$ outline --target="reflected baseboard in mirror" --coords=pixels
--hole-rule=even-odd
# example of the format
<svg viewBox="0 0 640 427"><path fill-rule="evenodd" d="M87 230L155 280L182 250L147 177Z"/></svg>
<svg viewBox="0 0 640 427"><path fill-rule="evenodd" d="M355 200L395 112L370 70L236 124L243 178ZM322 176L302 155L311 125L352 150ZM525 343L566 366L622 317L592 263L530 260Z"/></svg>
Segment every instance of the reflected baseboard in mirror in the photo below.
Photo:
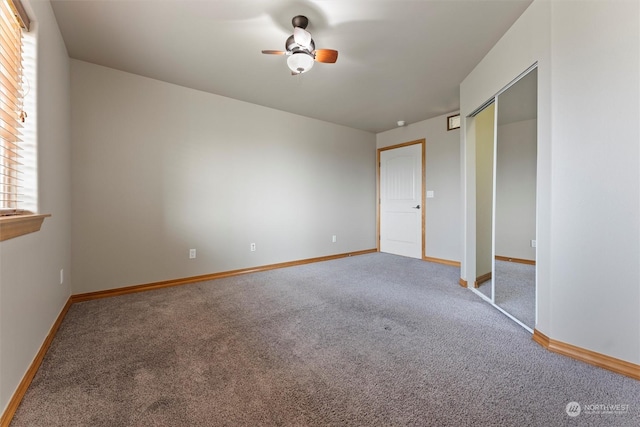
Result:
<svg viewBox="0 0 640 427"><path fill-rule="evenodd" d="M495 304L502 308L524 324L532 329L535 327L535 265L497 260L495 262L495 276L500 286L496 286L495 293Z"/></svg>
<svg viewBox="0 0 640 427"><path fill-rule="evenodd" d="M481 293L491 300L492 296L492 271L477 278L474 284L474 288L478 289Z"/></svg>
<svg viewBox="0 0 640 427"><path fill-rule="evenodd" d="M500 256L496 255L495 258L497 260L504 261L521 263L525 264L534 265L536 264L535 260L531 260L525 259L515 258Z"/></svg>

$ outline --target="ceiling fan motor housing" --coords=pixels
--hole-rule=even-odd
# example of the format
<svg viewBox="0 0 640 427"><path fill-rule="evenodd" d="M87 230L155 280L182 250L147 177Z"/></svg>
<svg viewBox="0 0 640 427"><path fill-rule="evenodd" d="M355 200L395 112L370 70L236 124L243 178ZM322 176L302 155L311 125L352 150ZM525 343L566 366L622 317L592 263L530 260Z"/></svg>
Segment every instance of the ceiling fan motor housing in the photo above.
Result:
<svg viewBox="0 0 640 427"><path fill-rule="evenodd" d="M315 44L312 38L311 40L308 48L304 48L297 44L293 35L292 35L286 40L285 47L286 51L292 53L294 53L298 51L302 51L310 53L314 51L315 49Z"/></svg>
<svg viewBox="0 0 640 427"><path fill-rule="evenodd" d="M294 28L297 27L304 29L308 26L309 21L308 18L302 15L296 15L292 20L292 24Z"/></svg>

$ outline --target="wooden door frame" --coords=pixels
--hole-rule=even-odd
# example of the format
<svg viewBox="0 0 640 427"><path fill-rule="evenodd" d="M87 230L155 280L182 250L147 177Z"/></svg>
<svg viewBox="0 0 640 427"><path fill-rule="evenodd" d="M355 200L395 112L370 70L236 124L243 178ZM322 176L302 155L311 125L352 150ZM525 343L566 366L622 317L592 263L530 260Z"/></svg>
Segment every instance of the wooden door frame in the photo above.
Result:
<svg viewBox="0 0 640 427"><path fill-rule="evenodd" d="M381 152L413 145L421 144L421 177L422 183L421 196L421 233L422 237L421 248L421 259L425 261L425 250L426 246L425 237L425 231L426 209L425 205L426 183L426 141L423 137L423 139L416 140L403 143L380 148L377 149L376 186L376 197L378 201L377 205L376 220L377 252L380 252L380 244L381 236L380 231L381 209L380 177L381 161Z"/></svg>

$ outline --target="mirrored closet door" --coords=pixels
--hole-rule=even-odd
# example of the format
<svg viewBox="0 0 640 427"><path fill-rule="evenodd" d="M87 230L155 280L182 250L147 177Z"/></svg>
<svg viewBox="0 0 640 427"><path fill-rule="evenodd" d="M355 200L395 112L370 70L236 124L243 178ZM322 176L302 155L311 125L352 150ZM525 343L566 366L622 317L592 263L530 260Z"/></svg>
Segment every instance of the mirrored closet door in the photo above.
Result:
<svg viewBox="0 0 640 427"><path fill-rule="evenodd" d="M536 198L537 142L537 68L533 67L474 112L468 123L473 127L476 152L476 279L473 287L491 302L531 331L535 326Z"/></svg>
<svg viewBox="0 0 640 427"><path fill-rule="evenodd" d="M496 103L497 115L495 162L494 217L494 303L533 330L535 326L536 199L537 141L537 69L534 69L498 95Z"/></svg>

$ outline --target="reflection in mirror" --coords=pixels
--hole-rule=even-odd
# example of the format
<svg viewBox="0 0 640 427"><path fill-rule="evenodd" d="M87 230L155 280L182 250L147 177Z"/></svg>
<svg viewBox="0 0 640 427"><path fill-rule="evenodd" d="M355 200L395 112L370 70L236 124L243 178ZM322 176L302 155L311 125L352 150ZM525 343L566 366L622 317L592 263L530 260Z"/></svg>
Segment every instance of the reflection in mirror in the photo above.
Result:
<svg viewBox="0 0 640 427"><path fill-rule="evenodd" d="M495 161L494 240L494 267L493 271L494 303L531 329L535 327L536 196L537 142L537 69L534 69L503 92L497 98L497 119Z"/></svg>
<svg viewBox="0 0 640 427"><path fill-rule="evenodd" d="M492 301L492 233L493 211L493 185L495 118L495 103L491 104L475 115L476 165L476 278L474 286Z"/></svg>

